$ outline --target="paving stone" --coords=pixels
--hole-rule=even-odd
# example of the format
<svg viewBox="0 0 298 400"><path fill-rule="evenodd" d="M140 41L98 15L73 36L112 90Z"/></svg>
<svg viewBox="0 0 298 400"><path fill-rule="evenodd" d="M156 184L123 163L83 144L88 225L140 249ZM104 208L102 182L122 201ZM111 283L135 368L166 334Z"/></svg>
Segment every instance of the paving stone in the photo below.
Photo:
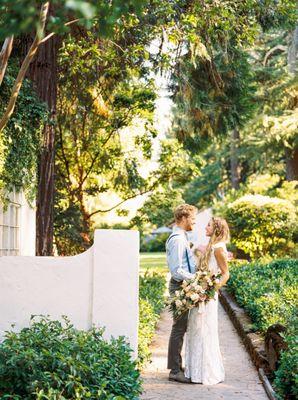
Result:
<svg viewBox="0 0 298 400"><path fill-rule="evenodd" d="M247 352L229 318L221 306L219 306L219 333L221 349L223 357L226 374L226 378L224 382L216 385L209 386L198 384L182 384L168 381L167 358L167 349L169 336L171 328L171 316L168 311L164 311L158 324L155 336L151 346L152 357L151 358L152 362L145 367L142 375L144 392L141 397L142 400L268 400L266 393L260 381L256 370L251 361Z"/></svg>

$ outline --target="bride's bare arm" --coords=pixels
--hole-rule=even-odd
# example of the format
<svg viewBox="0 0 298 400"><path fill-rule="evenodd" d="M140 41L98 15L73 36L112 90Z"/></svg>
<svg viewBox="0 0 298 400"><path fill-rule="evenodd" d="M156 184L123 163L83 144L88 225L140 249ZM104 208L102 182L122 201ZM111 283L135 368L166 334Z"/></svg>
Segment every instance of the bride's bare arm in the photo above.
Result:
<svg viewBox="0 0 298 400"><path fill-rule="evenodd" d="M228 280L230 275L229 274L229 270L226 252L225 252L223 248L219 247L214 249L214 254L218 265L221 271L222 276L220 282L217 286L217 289L221 288Z"/></svg>

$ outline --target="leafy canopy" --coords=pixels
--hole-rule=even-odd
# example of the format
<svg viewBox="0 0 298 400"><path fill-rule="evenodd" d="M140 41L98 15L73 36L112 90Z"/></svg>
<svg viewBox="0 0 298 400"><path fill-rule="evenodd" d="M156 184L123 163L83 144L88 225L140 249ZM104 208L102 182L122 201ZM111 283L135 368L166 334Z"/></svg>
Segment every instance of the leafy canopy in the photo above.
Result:
<svg viewBox="0 0 298 400"><path fill-rule="evenodd" d="M79 23L87 28L91 27L91 21L96 22L97 31L102 35L108 34L117 22L124 14L134 13L139 13L146 2L145 0L128 0L124 2L120 0L99 0L86 1L76 0L52 0L50 4L53 11L48 20L46 30L51 32L62 33L69 31L69 27L64 25L71 20L80 19ZM0 4L0 40L12 35L19 36L40 29L38 19L41 6L47 2L43 0L2 0Z"/></svg>

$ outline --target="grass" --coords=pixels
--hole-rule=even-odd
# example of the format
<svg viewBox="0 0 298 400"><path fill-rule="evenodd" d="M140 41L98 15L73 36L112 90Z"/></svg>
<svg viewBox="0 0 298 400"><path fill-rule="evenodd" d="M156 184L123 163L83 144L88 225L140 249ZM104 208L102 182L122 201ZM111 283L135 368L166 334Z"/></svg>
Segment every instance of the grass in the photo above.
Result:
<svg viewBox="0 0 298 400"><path fill-rule="evenodd" d="M157 253L141 253L140 256L140 272L144 274L144 271L148 269L161 272L167 272L168 270L167 264L166 261L166 253L164 252L159 252L161 253L155 252Z"/></svg>

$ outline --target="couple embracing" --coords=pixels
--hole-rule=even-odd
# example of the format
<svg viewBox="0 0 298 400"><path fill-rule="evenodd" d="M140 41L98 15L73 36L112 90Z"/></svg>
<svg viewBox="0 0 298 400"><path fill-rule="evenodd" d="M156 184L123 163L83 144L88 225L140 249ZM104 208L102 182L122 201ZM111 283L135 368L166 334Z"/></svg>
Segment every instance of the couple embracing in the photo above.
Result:
<svg viewBox="0 0 298 400"><path fill-rule="evenodd" d="M197 270L203 270L215 275L220 273L221 277L215 287L216 291L214 298L202 303L198 306L173 317L173 321L168 350L168 369L170 369L169 380L185 383L199 383L207 385L212 385L223 381L225 375L218 337L218 289L226 283L229 278L226 244L229 238L229 229L227 223L224 219L215 217L210 220L206 228L206 234L209 238L209 242L206 248L202 251L191 249L187 237L187 232L192 230L196 222L197 208L186 203L177 207L174 213L175 221L175 226L166 243L167 261L171 274L169 289L170 295L173 296L181 289L183 282L193 280ZM185 369L182 368L182 359L181 354L184 336L186 340L185 347Z"/></svg>

